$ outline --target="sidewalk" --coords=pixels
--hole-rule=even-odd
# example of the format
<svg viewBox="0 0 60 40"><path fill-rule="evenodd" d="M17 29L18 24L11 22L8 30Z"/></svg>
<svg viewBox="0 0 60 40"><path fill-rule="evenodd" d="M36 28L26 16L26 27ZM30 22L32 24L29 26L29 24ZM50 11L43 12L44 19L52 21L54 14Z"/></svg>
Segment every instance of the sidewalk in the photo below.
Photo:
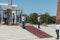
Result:
<svg viewBox="0 0 60 40"><path fill-rule="evenodd" d="M12 26L0 25L0 40L38 40L39 38L34 35L26 30L21 28L22 27L16 26Z"/></svg>
<svg viewBox="0 0 60 40"><path fill-rule="evenodd" d="M39 27L41 27L40 31L41 30L47 33L48 33L48 34L53 36L53 38L48 39L48 40L52 39L50 40L56 40L56 36L55 27L57 25L53 24L55 25L48 25L48 27L46 27L42 25ZM37 29L37 25L32 25L35 26ZM47 40L47 39L46 38L46 40Z"/></svg>
<svg viewBox="0 0 60 40"><path fill-rule="evenodd" d="M53 27L52 26L55 26L55 25L52 25L52 26L50 24L49 27L45 27L41 25L41 30L49 34L48 34L53 36L53 38L39 38L28 31L27 30L23 29L20 26L7 26L7 25L0 25L0 40L56 40L55 28ZM37 25L34 25L37 28ZM50 26L51 26L51 27Z"/></svg>

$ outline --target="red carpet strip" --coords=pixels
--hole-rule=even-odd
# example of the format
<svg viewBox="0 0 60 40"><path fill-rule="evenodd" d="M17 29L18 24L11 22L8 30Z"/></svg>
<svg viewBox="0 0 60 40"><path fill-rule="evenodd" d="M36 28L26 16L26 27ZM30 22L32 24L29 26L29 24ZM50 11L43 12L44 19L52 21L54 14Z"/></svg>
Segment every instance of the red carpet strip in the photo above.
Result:
<svg viewBox="0 0 60 40"><path fill-rule="evenodd" d="M41 30L39 30L36 28L32 26L26 26L26 30L27 30L32 33L36 36L40 38L47 38L54 37L46 33Z"/></svg>

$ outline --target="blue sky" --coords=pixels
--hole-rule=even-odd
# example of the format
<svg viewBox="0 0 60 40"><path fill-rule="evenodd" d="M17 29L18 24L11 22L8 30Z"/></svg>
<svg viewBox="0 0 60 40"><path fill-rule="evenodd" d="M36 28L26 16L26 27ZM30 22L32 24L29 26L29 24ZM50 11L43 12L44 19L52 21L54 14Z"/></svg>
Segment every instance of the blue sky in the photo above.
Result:
<svg viewBox="0 0 60 40"><path fill-rule="evenodd" d="M31 12L35 12L39 14L40 14L44 13L43 14L46 12L48 12L51 16L56 15L57 9L58 0L13 0L13 4L17 4L17 5L22 7L23 9L23 13L28 14L33 13ZM9 1L7 0L0 0L0 2L7 3Z"/></svg>

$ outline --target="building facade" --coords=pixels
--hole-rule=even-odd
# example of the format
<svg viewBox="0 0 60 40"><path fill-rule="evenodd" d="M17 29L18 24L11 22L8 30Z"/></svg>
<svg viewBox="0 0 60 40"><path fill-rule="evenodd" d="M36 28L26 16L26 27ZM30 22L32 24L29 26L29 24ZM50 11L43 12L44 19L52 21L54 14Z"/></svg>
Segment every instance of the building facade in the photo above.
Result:
<svg viewBox="0 0 60 40"><path fill-rule="evenodd" d="M20 14L22 10L22 8L17 6L18 5L13 5L13 4L9 6L9 4L4 3L0 3L0 13L1 17L0 15L1 22L3 25L3 17L4 13L7 13L8 17L8 20L10 24L12 24L13 12L15 16L15 20L14 23L17 24L17 14Z"/></svg>

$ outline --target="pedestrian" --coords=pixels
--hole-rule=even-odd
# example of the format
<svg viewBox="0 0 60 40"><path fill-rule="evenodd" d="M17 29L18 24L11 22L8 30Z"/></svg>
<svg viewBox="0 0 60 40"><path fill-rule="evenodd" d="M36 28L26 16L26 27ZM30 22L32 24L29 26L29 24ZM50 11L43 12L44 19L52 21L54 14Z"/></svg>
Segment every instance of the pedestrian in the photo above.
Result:
<svg viewBox="0 0 60 40"><path fill-rule="evenodd" d="M37 19L38 21L38 30L40 27L40 17L39 15Z"/></svg>
<svg viewBox="0 0 60 40"><path fill-rule="evenodd" d="M56 24L56 32L57 38L55 39L59 39L59 30L60 26L58 22Z"/></svg>
<svg viewBox="0 0 60 40"><path fill-rule="evenodd" d="M22 19L22 27L25 28L25 24L26 18L23 14Z"/></svg>

